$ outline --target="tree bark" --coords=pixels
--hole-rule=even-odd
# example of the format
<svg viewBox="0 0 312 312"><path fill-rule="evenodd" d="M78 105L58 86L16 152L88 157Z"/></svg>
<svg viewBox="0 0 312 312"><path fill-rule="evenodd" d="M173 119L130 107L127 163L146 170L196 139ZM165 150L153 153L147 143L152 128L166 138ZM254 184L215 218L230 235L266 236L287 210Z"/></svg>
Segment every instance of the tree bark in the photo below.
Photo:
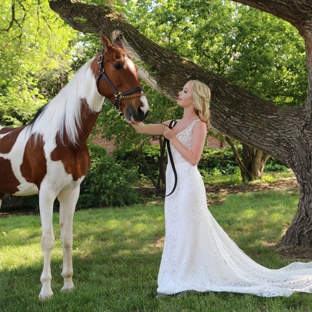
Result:
<svg viewBox="0 0 312 312"><path fill-rule="evenodd" d="M132 58L139 62L139 73L141 78L153 88L172 100L176 100L178 92L189 79L199 79L208 84L212 92L211 111L211 122L213 127L224 134L263 151L278 159L294 171L300 188L300 197L297 213L281 242L285 245L299 245L303 247L312 247L312 131L311 108L312 82L312 0L306 0L241 0L236 2L246 4L275 15L286 20L294 25L305 40L308 75L308 91L307 98L301 107L291 108L281 108L263 100L236 85L228 82L220 76L206 70L182 57L164 49L142 35L119 14L109 7L88 5L68 0L50 0L50 7L62 17L70 26L79 31L92 33L102 31L105 35L113 40L119 36Z"/></svg>
<svg viewBox="0 0 312 312"><path fill-rule="evenodd" d="M251 182L252 181L261 179L264 171L265 164L270 156L269 154L265 153L260 150L246 144L242 144L243 148L241 156L234 142L231 138L227 137L226 136L226 140L231 147L234 154L235 159L238 165L241 172L242 181L245 183Z"/></svg>

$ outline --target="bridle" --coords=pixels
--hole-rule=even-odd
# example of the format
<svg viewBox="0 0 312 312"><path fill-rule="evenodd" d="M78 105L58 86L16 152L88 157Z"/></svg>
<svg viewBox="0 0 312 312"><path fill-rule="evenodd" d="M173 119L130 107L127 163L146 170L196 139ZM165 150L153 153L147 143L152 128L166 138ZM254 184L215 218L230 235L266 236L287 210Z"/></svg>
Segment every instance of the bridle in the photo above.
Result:
<svg viewBox="0 0 312 312"><path fill-rule="evenodd" d="M97 88L99 93L101 94L99 90L99 81L100 79L105 80L114 93L115 97L115 102L110 102L118 109L119 109L119 105L121 100L124 98L128 98L141 97L144 93L144 89L141 87L137 87L127 91L121 92L116 89L107 76L104 69L103 64L104 56L103 58L104 52L104 50L102 50L98 58L99 74L98 73L97 84ZM139 94L135 94L129 95L129 94L140 91L142 92Z"/></svg>

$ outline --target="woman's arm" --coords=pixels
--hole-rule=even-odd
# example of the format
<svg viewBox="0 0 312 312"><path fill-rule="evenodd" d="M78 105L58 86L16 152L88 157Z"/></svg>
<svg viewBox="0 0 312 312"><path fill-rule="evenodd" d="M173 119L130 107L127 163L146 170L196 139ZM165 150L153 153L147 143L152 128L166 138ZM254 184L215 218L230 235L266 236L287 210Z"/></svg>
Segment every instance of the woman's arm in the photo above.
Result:
<svg viewBox="0 0 312 312"><path fill-rule="evenodd" d="M133 120L131 120L131 124L135 129L138 133L142 134L155 135L163 135L165 128L167 128L167 126L168 122L164 122L163 124L145 124L142 122L136 122Z"/></svg>
<svg viewBox="0 0 312 312"><path fill-rule="evenodd" d="M196 122L193 129L192 138L192 145L190 150L183 145L177 138L172 130L166 127L163 134L168 139L169 139L172 144L186 161L187 161L193 166L197 165L201 157L206 140L207 130L207 125L203 122Z"/></svg>

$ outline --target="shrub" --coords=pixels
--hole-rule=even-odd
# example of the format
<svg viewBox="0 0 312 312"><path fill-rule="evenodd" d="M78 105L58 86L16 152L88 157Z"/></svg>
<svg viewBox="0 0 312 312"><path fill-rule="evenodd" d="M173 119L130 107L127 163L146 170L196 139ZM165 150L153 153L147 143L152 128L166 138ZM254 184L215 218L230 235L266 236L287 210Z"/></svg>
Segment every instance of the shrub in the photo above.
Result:
<svg viewBox="0 0 312 312"><path fill-rule="evenodd" d="M216 169L223 174L233 174L237 168L237 164L234 157L233 153L230 147L227 147L222 149L213 150L209 148L205 148L202 155L201 159L198 165L198 168L205 171L209 174L215 174Z"/></svg>
<svg viewBox="0 0 312 312"><path fill-rule="evenodd" d="M132 185L138 180L137 169L134 165L132 168L125 168L123 162L119 161L115 161L113 157L108 156L107 152L104 148L94 145L90 145L89 148L91 159L91 165L88 173L81 185L81 191L77 206L78 209L92 207L117 206L130 205L139 201L139 197Z"/></svg>
<svg viewBox="0 0 312 312"><path fill-rule="evenodd" d="M116 150L114 153L116 160L120 161L124 164L125 168L133 168L133 166L136 166L138 173L141 178L146 178L150 179L150 177L147 169L142 159L143 156L150 169L153 175L154 179L157 179L159 171L160 146L144 145L142 149L142 155L139 155L138 148L129 149L125 151L123 150Z"/></svg>

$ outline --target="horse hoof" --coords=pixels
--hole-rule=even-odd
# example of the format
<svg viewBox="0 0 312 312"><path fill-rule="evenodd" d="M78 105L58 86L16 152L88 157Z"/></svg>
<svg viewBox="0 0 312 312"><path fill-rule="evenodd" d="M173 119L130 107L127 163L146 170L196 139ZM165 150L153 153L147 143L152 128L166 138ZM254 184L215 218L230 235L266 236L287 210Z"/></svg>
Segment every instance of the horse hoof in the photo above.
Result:
<svg viewBox="0 0 312 312"><path fill-rule="evenodd" d="M43 295L39 294L39 299L43 301L46 300L51 299L53 296L53 294L49 295Z"/></svg>
<svg viewBox="0 0 312 312"><path fill-rule="evenodd" d="M67 287L63 286L61 290L61 292L68 291L73 291L74 287Z"/></svg>

